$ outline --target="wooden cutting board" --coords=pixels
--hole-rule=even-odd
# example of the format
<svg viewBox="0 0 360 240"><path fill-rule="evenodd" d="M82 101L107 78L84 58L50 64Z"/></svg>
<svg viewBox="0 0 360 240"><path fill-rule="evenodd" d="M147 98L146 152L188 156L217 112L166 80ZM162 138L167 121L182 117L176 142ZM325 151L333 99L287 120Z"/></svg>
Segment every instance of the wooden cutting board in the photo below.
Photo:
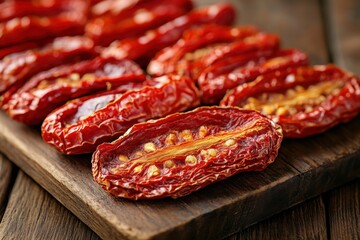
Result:
<svg viewBox="0 0 360 240"><path fill-rule="evenodd" d="M115 198L105 192L92 180L91 171L90 156L67 157L62 155L42 141L39 129L31 128L11 120L0 111L0 150L100 236L105 239L217 239L227 236L248 226L341 184L360 176L360 116L325 133L317 136L300 140L284 140L277 160L263 172L242 173L222 182L217 183L190 195L179 199L167 199L151 201L132 201ZM275 0L259 1L233 0L240 14L239 23L252 23L267 31L279 33L285 47L297 47L308 52L313 63L324 63L329 61L330 53L327 48L333 47L325 37L322 8L317 1L307 0ZM330 29L336 33L340 23L342 27L340 37L346 39L352 36L347 30L352 26L342 18L341 14L334 17L335 25ZM332 56L334 61L341 59L341 64L346 65L350 55L343 51L343 44L334 46L336 54ZM330 8L331 11L338 13L342 8ZM346 0L348 7L357 0ZM200 5L216 1L202 0ZM339 42L339 38L333 38L331 43Z"/></svg>
<svg viewBox="0 0 360 240"><path fill-rule="evenodd" d="M150 201L140 201L136 202L115 198L105 192L92 179L90 161L90 156L68 157L62 155L43 142L37 129L33 129L11 120L1 112L0 117L0 150L72 212L104 239L119 239L123 238L138 239L219 239L314 196L326 191L340 184L360 176L360 118L355 119L349 123L339 126L324 134L314 137L301 140L287 140L283 142L278 159L263 172L246 173L240 174L229 179L215 184L188 196L178 199L169 199Z"/></svg>

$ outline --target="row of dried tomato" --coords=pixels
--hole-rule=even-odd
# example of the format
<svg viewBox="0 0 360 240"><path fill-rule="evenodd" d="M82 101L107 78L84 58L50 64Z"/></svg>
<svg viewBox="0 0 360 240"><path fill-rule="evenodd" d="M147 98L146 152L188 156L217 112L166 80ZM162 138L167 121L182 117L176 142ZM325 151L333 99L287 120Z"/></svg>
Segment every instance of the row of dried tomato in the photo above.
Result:
<svg viewBox="0 0 360 240"><path fill-rule="evenodd" d="M43 47L30 50L6 56L0 63L0 89L3 93L1 104L2 109L7 112L9 116L18 121L31 125L42 125L43 138L62 152L68 154L92 153L101 142L113 140L124 133L133 124L151 119L163 117L169 114L187 110L200 105L199 92L193 81L189 78L169 75L164 77L154 78L147 76L135 61L144 65L160 50L174 43L181 38L185 31L205 24L232 24L235 15L232 6L224 4L219 4L192 10L188 13L152 30L145 32L142 36L116 41L106 48L99 47L93 40L85 36L63 37L57 38ZM148 1L137 1L144 4ZM152 5L158 6L155 0ZM67 102L73 99L77 99L72 102Z"/></svg>
<svg viewBox="0 0 360 240"><path fill-rule="evenodd" d="M183 196L207 185L243 171L262 170L275 160L283 137L298 138L320 133L341 122L349 121L360 111L360 81L358 77L333 65L319 66L308 66L307 54L295 49L280 49L279 36L262 32L251 26L229 27L235 19L235 11L231 5L219 4L191 10L193 3L188 0L166 1L144 0L64 1L47 4L42 0L28 2L9 0L4 3L14 8L13 15L0 11L1 24L5 30L0 38L0 52L9 54L0 61L0 79L1 107L13 119L31 125L42 125L42 135L44 140L66 154L79 154L95 152L92 159L94 179L105 189L116 196L134 199L142 199ZM67 23L60 27L56 24L58 19L66 19L75 12L76 18L84 19L80 32L83 36L51 38L52 37L80 33L76 31L69 33L62 29L78 29ZM30 19L30 25L12 25L8 22L25 18ZM38 28L33 19L48 23L48 28ZM16 34L23 34L25 38L13 38ZM147 68L147 76L140 66ZM221 105L209 107L204 105Z"/></svg>

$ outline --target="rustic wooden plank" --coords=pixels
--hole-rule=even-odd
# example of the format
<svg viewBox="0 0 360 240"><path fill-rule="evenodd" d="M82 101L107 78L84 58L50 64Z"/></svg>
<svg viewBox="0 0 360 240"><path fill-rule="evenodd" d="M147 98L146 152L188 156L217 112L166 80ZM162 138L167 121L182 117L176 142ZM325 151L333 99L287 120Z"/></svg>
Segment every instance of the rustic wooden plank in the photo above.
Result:
<svg viewBox="0 0 360 240"><path fill-rule="evenodd" d="M4 218L0 226L0 239L85 239L101 239L70 212L59 203L49 194L21 171L20 170L10 197L9 203L5 213Z"/></svg>
<svg viewBox="0 0 360 240"><path fill-rule="evenodd" d="M330 235L330 239L360 239L360 179L357 180L348 185L344 186L332 191L328 195L328 212Z"/></svg>
<svg viewBox="0 0 360 240"><path fill-rule="evenodd" d="M56 198L103 238L122 237L140 239L156 238L165 239L172 235L176 238L217 238L238 230L240 226L253 223L268 216L269 212L278 212L288 205L287 199L282 199L279 193L285 190L287 181L300 173L283 161L277 161L266 171L259 173L249 173L237 176L221 183L209 187L190 196L175 200L167 199L156 201L144 201L134 202L112 197L100 188L92 179L90 167L90 156L84 156L68 158L62 155L43 142L37 130L15 122L0 113L0 149L4 152L27 173L38 182ZM220 224L210 223L215 219L225 215L229 216L228 220L221 223L221 228L215 228ZM268 210L263 204L263 200L274 206ZM290 192L290 196L295 194ZM213 228L208 227L213 224Z"/></svg>
<svg viewBox="0 0 360 240"><path fill-rule="evenodd" d="M360 75L360 36L360 23L359 19L360 13L360 2L357 0L326 0L328 27L329 34L331 37L331 50L333 54L334 62L359 75Z"/></svg>
<svg viewBox="0 0 360 240"><path fill-rule="evenodd" d="M326 13L328 24L328 31L331 38L331 49L333 56L333 61L347 69L359 75L360 73L360 23L359 19L360 11L360 2L356 0L326 0ZM342 187L330 192L327 196L328 200L328 216L330 239L360 239L360 179L348 185Z"/></svg>
<svg viewBox="0 0 360 240"><path fill-rule="evenodd" d="M251 1L243 0L234 0L230 2L233 3L239 15L237 21L238 24L246 24L258 26L262 30L275 33L279 35L282 43L282 47L287 48L297 48L307 52L312 64L323 64L328 62L329 58L325 38L324 25L322 21L320 6L318 1L308 0L266 0L268 1L256 0ZM215 0L200 0L195 2L197 2L201 5L205 5L209 3L215 3L219 1Z"/></svg>
<svg viewBox="0 0 360 240"><path fill-rule="evenodd" d="M12 184L12 179L14 178L15 172L15 167L5 156L0 153L0 223L2 218L5 211L10 190L11 190Z"/></svg>
<svg viewBox="0 0 360 240"><path fill-rule="evenodd" d="M244 239L248 240L265 239L271 240L282 239L327 239L325 207L321 197L317 197L294 207L286 211L276 215L254 226L248 228L227 238L226 240L240 240Z"/></svg>

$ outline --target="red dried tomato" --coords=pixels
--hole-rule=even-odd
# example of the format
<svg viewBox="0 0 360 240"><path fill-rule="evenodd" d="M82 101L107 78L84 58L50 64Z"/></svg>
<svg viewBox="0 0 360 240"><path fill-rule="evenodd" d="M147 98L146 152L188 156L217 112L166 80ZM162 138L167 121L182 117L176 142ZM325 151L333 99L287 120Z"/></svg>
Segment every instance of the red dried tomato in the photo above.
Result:
<svg viewBox="0 0 360 240"><path fill-rule="evenodd" d="M43 5L30 2L15 2L7 3L8 8L10 5L9 11L2 10L7 13L2 15L4 20L9 19L8 21L2 22L0 24L0 47L5 47L33 40L38 40L51 37L82 34L84 30L84 26L86 21L88 8L89 6L88 2L83 0L68 0L66 1L55 1L51 3L48 1L42 3ZM42 11L48 7L49 11Z"/></svg>
<svg viewBox="0 0 360 240"><path fill-rule="evenodd" d="M259 76L255 81L241 85L227 94L222 101L220 105L227 106L237 106L242 108L256 110L269 117L279 124L283 129L285 137L294 138L304 137L320 133L330 128L339 123L348 121L356 115L360 110L360 78L351 74L333 65L327 65L325 66L301 67L284 69Z"/></svg>
<svg viewBox="0 0 360 240"><path fill-rule="evenodd" d="M131 17L140 9L149 9L155 5L162 5L171 3L173 5L178 6L187 10L191 10L193 6L192 0L174 0L170 1L166 0L129 0L125 1L117 0L119 1L109 0L104 0L94 5L91 9L91 16L95 18L100 17L109 16L116 17L117 20Z"/></svg>
<svg viewBox="0 0 360 240"><path fill-rule="evenodd" d="M103 17L99 17L91 20L86 24L85 31L86 35L93 39L97 45L107 46L113 41L133 37L138 37L144 34L147 30L151 30L164 24L169 21L174 19L184 14L190 9L187 8L190 0L184 0L175 2L167 1L162 3L151 1L146 4L139 4L140 6L132 8L133 12L132 15L121 18L117 15L113 16L113 15Z"/></svg>
<svg viewBox="0 0 360 240"><path fill-rule="evenodd" d="M27 42L8 47L2 48L0 48L0 60L1 60L5 57L13 54L17 54L23 52L27 50L39 48L39 47L43 46L53 40L54 39L45 39L43 40L39 40L35 42Z"/></svg>
<svg viewBox="0 0 360 240"><path fill-rule="evenodd" d="M166 48L159 52L150 62L147 70L151 75L158 76L170 73L175 73L188 76L195 80L203 69L214 63L219 59L227 57L255 51L272 49L275 50L279 48L279 38L273 34L258 33L254 27L236 27L212 26L203 26L203 27L185 32L183 38L179 40L176 44L171 47Z"/></svg>
<svg viewBox="0 0 360 240"><path fill-rule="evenodd" d="M0 61L0 94L8 89L14 84L18 82L20 86L32 76L40 72L62 64L71 63L83 59L87 59L95 55L93 40L85 37L63 37L54 39L55 40L44 47L44 48L27 51L6 57Z"/></svg>
<svg viewBox="0 0 360 240"><path fill-rule="evenodd" d="M211 24L209 23L218 24L229 25L234 21L235 15L234 9L231 5L225 4L217 4L193 10L187 14L171 21L163 25L158 28L148 32L144 35L138 38L121 40L113 42L108 48L105 48L102 54L105 56L114 56L120 59L125 58L134 60L144 65L160 50L175 43L182 35L185 30L204 24Z"/></svg>
<svg viewBox="0 0 360 240"><path fill-rule="evenodd" d="M259 75L269 72L284 68L304 65L308 65L308 59L306 54L298 50L294 49L281 50L275 51L271 48L270 50L258 51L231 57L226 57L222 59L202 70L198 80L198 85L202 93L202 99L204 103L209 104L218 103L226 93L226 91L246 82L252 81Z"/></svg>
<svg viewBox="0 0 360 240"><path fill-rule="evenodd" d="M128 84L130 82L139 82L144 81L146 77L140 67L130 60L118 60L111 58L105 59L100 57L93 60L81 62L73 65L68 65L55 68L37 75L31 79L15 93L11 97L4 105L2 109L6 110L10 117L21 122L32 125L39 125L51 111L72 99L82 96L93 94L102 90L111 90L120 86Z"/></svg>
<svg viewBox="0 0 360 240"><path fill-rule="evenodd" d="M82 103L82 100L73 102L71 101L51 113L44 121L42 127L42 135L44 140L55 147L60 151L66 154L76 154L89 153L95 150L97 145L104 142L112 140L121 135L134 124L151 119L163 117L169 114L193 108L199 104L199 94L193 82L189 79L176 76L165 76L153 80L151 86L146 86L141 89L128 91L105 106L92 112L79 107ZM96 99L91 105L95 105ZM79 119L77 122L72 119ZM89 101L88 97L85 101Z"/></svg>
<svg viewBox="0 0 360 240"><path fill-rule="evenodd" d="M108 0L90 0L91 7L92 6L93 6L99 3L100 2L104 1L108 1ZM113 1L114 0L110 0L109 1Z"/></svg>
<svg viewBox="0 0 360 240"><path fill-rule="evenodd" d="M276 158L282 139L281 128L270 120L256 112L237 108L203 107L190 112L174 114L158 120L136 124L117 140L112 143L101 144L93 154L92 163L92 169L94 178L105 190L118 197L133 199L149 199L160 198L169 196L175 198L186 195L217 181L224 179L240 172L249 171L260 171L266 168Z"/></svg>
<svg viewBox="0 0 360 240"><path fill-rule="evenodd" d="M186 13L187 10L172 4L168 0L168 3L160 5L158 4L154 4L148 9L140 9L134 13L134 15L128 18L122 19L117 19L117 17L110 16L98 18L91 20L86 24L85 31L86 35L92 39L98 45L107 46L113 41L133 37L138 37L142 35L147 31L160 26Z"/></svg>
<svg viewBox="0 0 360 240"><path fill-rule="evenodd" d="M18 17L23 17L31 15L44 16L51 16L59 14L63 11L64 4L60 1L53 1L49 3L49 1L37 1L35 4L35 1L7 1L0 4L0 22L4 22L12 19Z"/></svg>

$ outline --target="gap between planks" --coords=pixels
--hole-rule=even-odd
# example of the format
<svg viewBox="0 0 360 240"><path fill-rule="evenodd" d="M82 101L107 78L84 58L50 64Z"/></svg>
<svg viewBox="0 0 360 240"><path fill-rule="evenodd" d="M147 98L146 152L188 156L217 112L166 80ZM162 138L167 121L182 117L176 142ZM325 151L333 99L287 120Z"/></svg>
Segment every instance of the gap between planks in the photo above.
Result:
<svg viewBox="0 0 360 240"><path fill-rule="evenodd" d="M16 179L2 223L0 225L0 239L83 239L96 240L101 239L69 211L59 203L48 193L20 170Z"/></svg>

